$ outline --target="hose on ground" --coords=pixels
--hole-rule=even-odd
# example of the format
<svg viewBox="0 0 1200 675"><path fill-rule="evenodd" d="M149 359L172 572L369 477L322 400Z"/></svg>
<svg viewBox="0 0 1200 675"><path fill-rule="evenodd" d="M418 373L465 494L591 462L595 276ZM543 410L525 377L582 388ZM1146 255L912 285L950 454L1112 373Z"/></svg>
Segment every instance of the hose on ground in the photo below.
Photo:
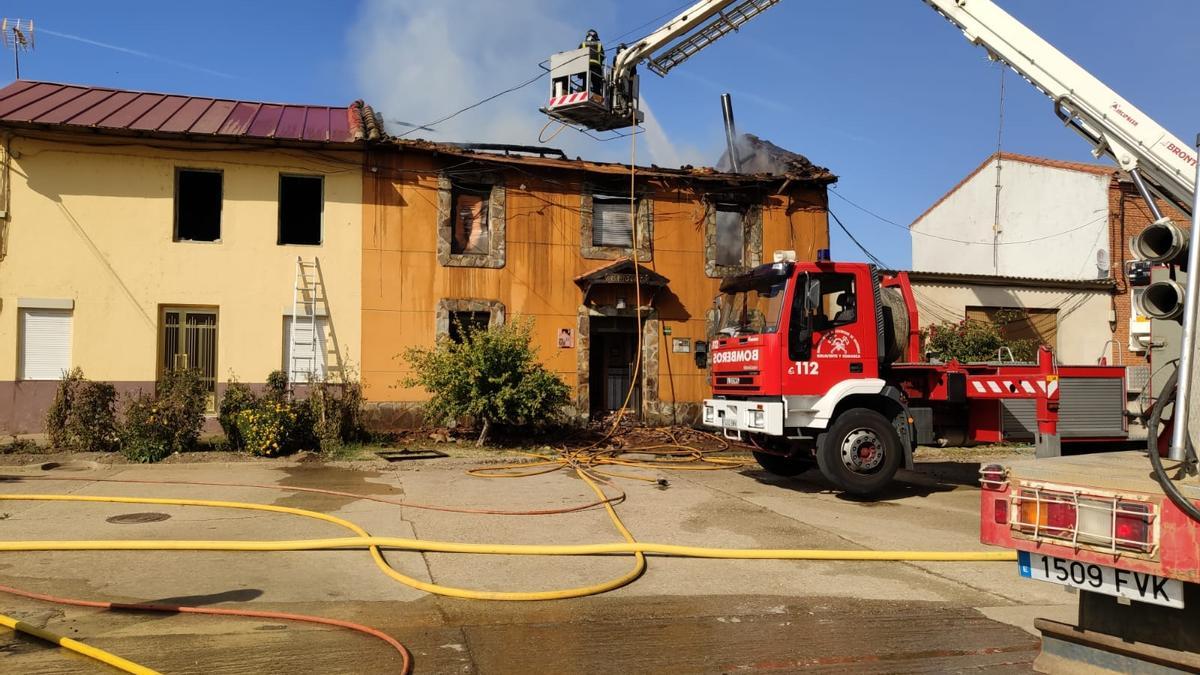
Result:
<svg viewBox="0 0 1200 675"><path fill-rule="evenodd" d="M1167 404L1176 398L1179 371L1177 367L1167 380L1153 406L1147 424L1147 435L1148 453L1156 479L1170 500L1193 521L1200 522L1200 509L1183 494L1167 474L1162 462L1158 445L1158 437L1162 414ZM1197 457L1187 434L1187 457L1183 463L1194 465Z"/></svg>
<svg viewBox="0 0 1200 675"><path fill-rule="evenodd" d="M56 634L6 615L0 615L0 625L15 631L31 635L110 666L119 670L136 675L158 675L158 671L153 670L96 647Z"/></svg>

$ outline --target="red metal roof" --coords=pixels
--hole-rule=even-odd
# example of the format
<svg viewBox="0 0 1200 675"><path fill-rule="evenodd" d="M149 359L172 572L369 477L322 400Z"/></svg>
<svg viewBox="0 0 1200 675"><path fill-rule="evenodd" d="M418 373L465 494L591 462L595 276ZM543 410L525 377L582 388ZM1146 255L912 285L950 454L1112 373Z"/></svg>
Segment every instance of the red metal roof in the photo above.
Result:
<svg viewBox="0 0 1200 675"><path fill-rule="evenodd" d="M290 105L143 92L22 80L18 80L0 90L0 122L106 129L135 132L334 143L353 143L364 138L360 102L344 107Z"/></svg>

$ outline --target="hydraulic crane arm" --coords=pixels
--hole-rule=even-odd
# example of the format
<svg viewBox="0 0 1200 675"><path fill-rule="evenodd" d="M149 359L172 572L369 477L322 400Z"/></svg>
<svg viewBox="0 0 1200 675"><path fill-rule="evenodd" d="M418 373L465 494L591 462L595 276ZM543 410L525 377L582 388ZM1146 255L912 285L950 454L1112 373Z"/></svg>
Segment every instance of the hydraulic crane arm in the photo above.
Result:
<svg viewBox="0 0 1200 675"><path fill-rule="evenodd" d="M1008 65L1054 102L1056 115L1092 143L1095 156L1107 155L1138 181L1144 177L1163 196L1185 211L1190 211L1195 190L1196 157L1189 147L1102 82L990 0L922 0L960 29L969 41L986 49L991 56Z"/></svg>

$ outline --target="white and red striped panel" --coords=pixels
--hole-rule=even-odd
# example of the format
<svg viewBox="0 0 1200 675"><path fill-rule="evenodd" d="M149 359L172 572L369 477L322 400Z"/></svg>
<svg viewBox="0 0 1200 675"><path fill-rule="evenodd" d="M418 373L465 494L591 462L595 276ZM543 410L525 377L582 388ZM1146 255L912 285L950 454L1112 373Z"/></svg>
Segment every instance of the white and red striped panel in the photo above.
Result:
<svg viewBox="0 0 1200 675"><path fill-rule="evenodd" d="M571 104L584 102L588 100L589 93L585 91L553 97L549 99L548 108L553 108Z"/></svg>
<svg viewBox="0 0 1200 675"><path fill-rule="evenodd" d="M978 398L1036 398L1041 396L1052 397L1057 396L1058 386L1057 378L1047 382L1043 377L1025 378L1002 376L991 377L977 376L969 378L971 389L968 395Z"/></svg>

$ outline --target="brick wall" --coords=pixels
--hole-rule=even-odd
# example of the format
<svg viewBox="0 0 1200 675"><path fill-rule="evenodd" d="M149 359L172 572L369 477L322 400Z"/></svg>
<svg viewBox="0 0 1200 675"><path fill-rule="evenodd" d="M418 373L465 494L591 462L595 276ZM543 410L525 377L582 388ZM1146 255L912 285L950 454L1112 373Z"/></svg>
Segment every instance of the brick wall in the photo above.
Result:
<svg viewBox="0 0 1200 675"><path fill-rule="evenodd" d="M1129 249L1129 240L1147 227L1154 219L1148 207L1132 183L1114 177L1109 190L1109 206L1111 274L1116 282L1116 291L1113 297L1113 305L1116 321L1113 339L1111 363L1115 365L1137 366L1147 364L1146 353L1129 351L1129 328L1131 312L1131 293L1125 273L1125 265L1134 259ZM1159 209L1178 223L1185 226L1191 220L1184 214L1165 202L1158 201Z"/></svg>

